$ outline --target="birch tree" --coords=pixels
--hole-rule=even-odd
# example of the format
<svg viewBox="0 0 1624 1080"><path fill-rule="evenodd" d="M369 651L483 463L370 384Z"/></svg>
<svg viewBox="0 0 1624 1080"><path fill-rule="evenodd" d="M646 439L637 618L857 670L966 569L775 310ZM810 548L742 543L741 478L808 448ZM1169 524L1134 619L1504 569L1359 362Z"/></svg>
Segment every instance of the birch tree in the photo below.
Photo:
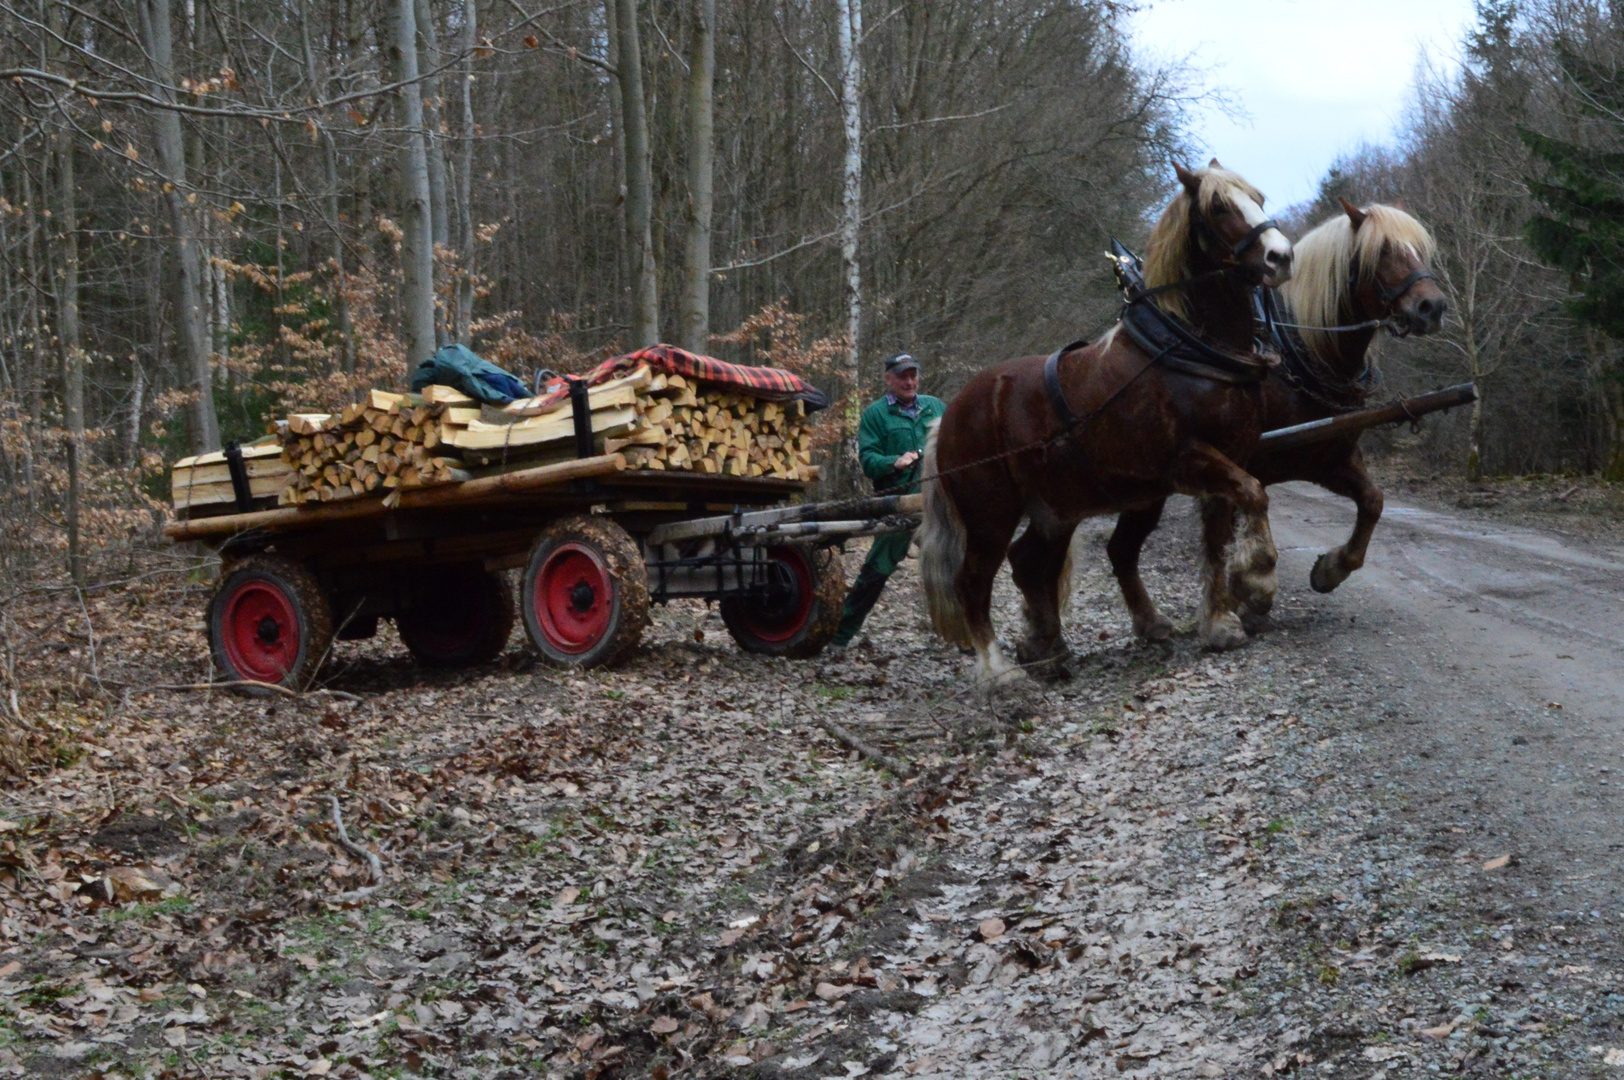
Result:
<svg viewBox="0 0 1624 1080"><path fill-rule="evenodd" d="M848 340L847 383L853 390L861 384L859 364L862 322L862 282L859 258L859 245L862 216L862 172L863 166L861 101L862 79L861 57L862 31L861 0L836 0L837 30L839 49L842 124L845 145L840 223L840 246L844 283L846 335Z"/></svg>

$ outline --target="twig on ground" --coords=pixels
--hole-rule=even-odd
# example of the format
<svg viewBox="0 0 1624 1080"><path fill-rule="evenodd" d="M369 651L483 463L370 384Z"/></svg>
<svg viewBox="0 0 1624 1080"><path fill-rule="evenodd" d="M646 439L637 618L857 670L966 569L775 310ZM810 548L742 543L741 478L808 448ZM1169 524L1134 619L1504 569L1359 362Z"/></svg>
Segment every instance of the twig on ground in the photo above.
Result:
<svg viewBox="0 0 1624 1080"><path fill-rule="evenodd" d="M1558 495L1556 497L1557 501L1566 501L1575 493L1579 490L1580 485L1574 484Z"/></svg>
<svg viewBox="0 0 1624 1080"><path fill-rule="evenodd" d="M252 680L240 680L236 681L186 684L156 684L143 689L148 690L189 691L205 691L247 688L268 690L292 699L321 695L341 700L358 703L363 700L360 696L346 692L322 688L301 693L277 684Z"/></svg>
<svg viewBox="0 0 1624 1080"><path fill-rule="evenodd" d="M918 770L909 762L891 756L876 748L837 723L817 716L814 721L828 733L849 748L874 761L894 774L905 779L914 777Z"/></svg>
<svg viewBox="0 0 1624 1080"><path fill-rule="evenodd" d="M84 589L75 587L75 592L85 621L89 656L91 668L91 676L104 696L109 696L100 676L96 645L95 633L85 596Z"/></svg>
<svg viewBox="0 0 1624 1080"><path fill-rule="evenodd" d="M380 859L376 854L352 841L349 837L341 815L340 802L336 796L330 796L332 804L332 821L335 827L339 843L350 853L356 857L365 860L368 865L374 887L381 885L384 880Z"/></svg>

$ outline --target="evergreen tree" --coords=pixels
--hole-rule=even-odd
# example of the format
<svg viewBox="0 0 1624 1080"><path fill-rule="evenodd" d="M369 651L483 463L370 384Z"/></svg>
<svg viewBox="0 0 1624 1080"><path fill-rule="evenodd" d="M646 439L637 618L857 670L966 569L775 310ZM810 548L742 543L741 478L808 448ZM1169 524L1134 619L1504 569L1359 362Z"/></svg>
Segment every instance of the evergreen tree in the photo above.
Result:
<svg viewBox="0 0 1624 1080"><path fill-rule="evenodd" d="M1569 306L1576 318L1616 339L1624 339L1624 150L1624 126L1617 118L1624 113L1624 81L1616 70L1600 68L1564 45L1558 47L1559 64L1578 95L1582 117L1587 123L1583 141L1568 141L1520 127L1519 132L1535 158L1544 164L1544 175L1528 180L1529 191L1546 212L1533 217L1525 227L1530 244L1540 257L1567 273L1578 296Z"/></svg>

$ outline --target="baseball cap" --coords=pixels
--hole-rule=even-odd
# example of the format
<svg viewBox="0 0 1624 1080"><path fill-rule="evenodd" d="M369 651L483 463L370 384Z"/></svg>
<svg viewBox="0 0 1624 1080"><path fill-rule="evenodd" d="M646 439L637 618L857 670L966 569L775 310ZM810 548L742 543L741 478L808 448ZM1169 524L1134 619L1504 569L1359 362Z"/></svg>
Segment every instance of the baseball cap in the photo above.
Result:
<svg viewBox="0 0 1624 1080"><path fill-rule="evenodd" d="M884 365L886 373L901 372L911 370L920 371L920 364L909 354L903 351L885 360Z"/></svg>

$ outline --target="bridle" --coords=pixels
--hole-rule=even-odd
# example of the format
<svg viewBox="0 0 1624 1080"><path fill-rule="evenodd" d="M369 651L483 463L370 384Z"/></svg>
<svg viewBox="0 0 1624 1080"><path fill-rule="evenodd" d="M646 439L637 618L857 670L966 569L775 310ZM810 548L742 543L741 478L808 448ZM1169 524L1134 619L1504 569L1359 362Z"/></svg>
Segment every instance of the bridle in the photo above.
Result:
<svg viewBox="0 0 1624 1080"><path fill-rule="evenodd" d="M1429 270L1422 268L1413 271L1396 284L1389 286L1374 273L1370 276L1370 281L1382 304L1383 314L1379 319L1373 321L1378 325L1387 324L1393 317L1397 302L1421 280L1435 279L1435 275ZM1350 298L1357 294L1360 283L1360 266L1356 258L1349 267L1348 294ZM1396 329L1389 325L1390 332L1399 337L1407 336L1408 330Z"/></svg>
<svg viewBox="0 0 1624 1080"><path fill-rule="evenodd" d="M1200 209L1195 197L1191 195L1190 212L1191 221L1196 233L1212 241L1214 246L1220 249L1228 248L1227 257L1231 263L1236 263L1246 251L1258 243L1263 234L1272 229L1281 229L1276 219L1267 219L1254 226L1238 240L1232 243L1227 242L1208 221Z"/></svg>

